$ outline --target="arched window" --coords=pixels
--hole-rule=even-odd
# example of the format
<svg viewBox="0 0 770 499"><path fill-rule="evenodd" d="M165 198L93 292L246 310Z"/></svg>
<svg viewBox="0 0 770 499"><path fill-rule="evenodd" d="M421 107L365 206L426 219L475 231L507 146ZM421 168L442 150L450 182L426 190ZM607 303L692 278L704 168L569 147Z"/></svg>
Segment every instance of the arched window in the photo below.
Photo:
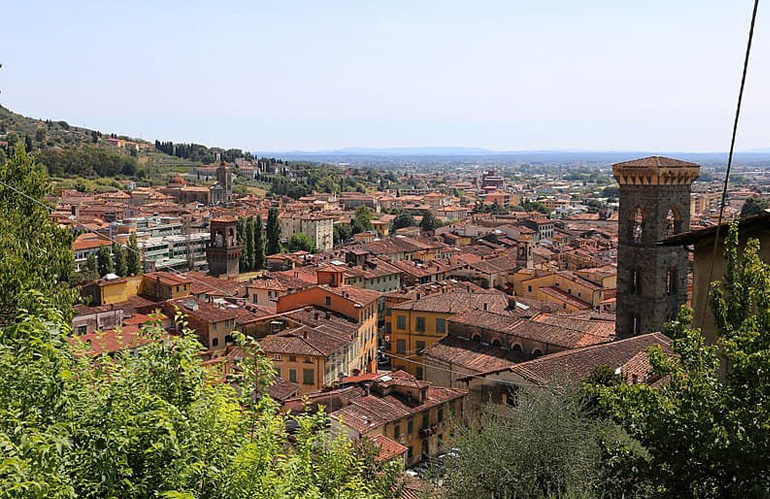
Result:
<svg viewBox="0 0 770 499"><path fill-rule="evenodd" d="M666 291L667 295L672 295L677 293L677 281L678 275L676 267L672 267L666 270Z"/></svg>
<svg viewBox="0 0 770 499"><path fill-rule="evenodd" d="M641 269L637 268L631 270L630 287L630 291L632 295L641 295Z"/></svg>
<svg viewBox="0 0 770 499"><path fill-rule="evenodd" d="M679 211L676 207L671 207L667 214L665 221L665 225L666 229L665 237L667 238L679 233L682 232L681 221L681 217Z"/></svg>
<svg viewBox="0 0 770 499"><path fill-rule="evenodd" d="M498 339L493 339L491 343L493 347L494 346L497 347L501 347L502 345L500 340Z"/></svg>
<svg viewBox="0 0 770 499"><path fill-rule="evenodd" d="M481 341L481 336L477 334L474 334L471 339L472 341L480 343Z"/></svg>
<svg viewBox="0 0 770 499"><path fill-rule="evenodd" d="M642 244L644 227L644 215L641 207L637 206L631 213L630 228L630 240L632 244L638 245Z"/></svg>
<svg viewBox="0 0 770 499"><path fill-rule="evenodd" d="M533 357L537 358L543 355L543 352L539 349L534 349L532 353Z"/></svg>
<svg viewBox="0 0 770 499"><path fill-rule="evenodd" d="M640 314L636 313L634 313L630 315L630 324L631 334L634 335L638 335L640 332Z"/></svg>
<svg viewBox="0 0 770 499"><path fill-rule="evenodd" d="M514 353L521 354L522 352L522 347L520 344L516 343L514 343L511 347L511 348Z"/></svg>

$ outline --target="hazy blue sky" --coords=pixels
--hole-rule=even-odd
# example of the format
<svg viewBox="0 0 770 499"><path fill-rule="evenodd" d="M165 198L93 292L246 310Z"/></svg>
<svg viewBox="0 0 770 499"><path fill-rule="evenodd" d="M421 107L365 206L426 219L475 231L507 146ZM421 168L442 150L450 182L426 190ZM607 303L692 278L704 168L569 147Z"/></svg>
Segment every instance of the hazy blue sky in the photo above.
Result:
<svg viewBox="0 0 770 499"><path fill-rule="evenodd" d="M0 12L0 104L30 116L63 119L75 124L152 139L188 141L254 150L316 150L355 146L469 146L503 150L578 148L582 149L711 151L727 150L752 0L578 0L428 1L412 0L210 1L23 1L7 1ZM770 147L770 13L760 10L739 138L739 149Z"/></svg>

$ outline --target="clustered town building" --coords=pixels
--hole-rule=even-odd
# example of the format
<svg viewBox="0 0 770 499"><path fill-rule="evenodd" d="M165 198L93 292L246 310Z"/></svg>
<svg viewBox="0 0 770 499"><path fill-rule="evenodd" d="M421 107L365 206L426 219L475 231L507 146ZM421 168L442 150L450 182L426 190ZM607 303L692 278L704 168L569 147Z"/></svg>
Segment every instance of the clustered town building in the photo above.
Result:
<svg viewBox="0 0 770 499"><path fill-rule="evenodd" d="M223 165L206 172L216 179L214 186L191 186L178 174L161 188L128 188L124 191L93 195L70 191L59 192L55 217L60 223L89 229L75 239L73 250L78 268L102 245L137 235L145 273L129 277L105 276L82 287L90 303L78 306L73 323L74 341L84 341L94 356L139 347L145 340L138 330L157 311L169 335L180 332L179 312L204 345L203 360L226 376L234 374L237 359L250 355L233 341L236 330L255 338L276 369L277 380L270 393L287 413L324 408L333 424L354 439L369 437L379 445L384 459L401 459L409 466L446 451L453 428L489 402L502 408L513 401L516 385L547 383L559 375L582 381L599 365L608 365L629 382L656 385L644 352L655 344L670 352L670 341L659 331L692 295L688 256L682 244L694 244L689 227L708 224L716 202L712 193L692 189L699 165L668 158L654 157L614 164L613 173L619 185L619 204L608 203L600 213L590 213L571 194L568 180L543 180L533 187L490 172L472 180L459 178L443 191L417 188L396 192L318 193L295 200L234 195L231 167ZM311 238L317 251L269 255L262 272L238 273L243 248L236 231L237 218L260 215L266 220L269 208L279 208L283 238L302 232ZM372 208L374 230L334 246L334 227L352 224L353 211L362 204ZM394 207L421 217L427 209L446 224L425 233L415 226L391 230ZM527 200L537 200L551 213L506 210ZM506 209L473 210L476 204Z"/></svg>

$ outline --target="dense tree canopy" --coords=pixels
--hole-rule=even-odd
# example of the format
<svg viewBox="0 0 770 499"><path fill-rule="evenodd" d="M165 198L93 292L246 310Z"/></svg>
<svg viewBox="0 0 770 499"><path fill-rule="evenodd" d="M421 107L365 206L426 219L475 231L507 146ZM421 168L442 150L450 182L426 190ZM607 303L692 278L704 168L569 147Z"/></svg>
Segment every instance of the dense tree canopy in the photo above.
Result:
<svg viewBox="0 0 770 499"><path fill-rule="evenodd" d="M669 381L661 389L653 389L644 384L600 388L600 400L607 411L635 438L639 440L649 454L646 470L649 478L659 488L661 497L698 498L738 498L767 497L770 492L770 399L770 372L767 368L770 357L770 266L759 258L759 242L749 240L742 256L738 256L738 228L732 225L726 243L726 275L723 282L712 288L712 305L719 338L714 344L708 344L698 329L692 327L692 313L686 309L668 330L677 356L670 358L657 349L649 356L655 372Z"/></svg>
<svg viewBox="0 0 770 499"><path fill-rule="evenodd" d="M199 353L202 347L191 333L168 338L158 324L147 326L142 334L150 341L148 345L93 364L89 355L74 355L66 336L70 330L57 311L49 307L44 313L21 316L18 322L0 332L0 499L92 498L117 497L126 499L154 497L183 498L328 498L388 497L393 489L394 472L376 465L371 450L354 444L344 436L321 432L326 423L323 416L298 416L299 432L287 435L285 419L277 412L275 403L267 396L252 397L252 393L261 394L272 379L271 362L263 357L249 355L243 365L242 396L203 367ZM34 291L34 297L44 305L47 300ZM247 352L257 346L246 344Z"/></svg>
<svg viewBox="0 0 770 499"><path fill-rule="evenodd" d="M36 152L39 161L46 166L49 174L56 176L65 176L69 175L81 177L113 177L121 174L130 176L135 174L137 170L136 159L102 147L84 145L79 147L57 148L47 148Z"/></svg>
<svg viewBox="0 0 770 499"><path fill-rule="evenodd" d="M412 227L417 225L414 218L411 213L405 211L401 211L395 218L392 223L392 229L394 230L406 227Z"/></svg>
<svg viewBox="0 0 770 499"><path fill-rule="evenodd" d="M33 162L31 157L26 154L23 147L17 146L13 157L0 166L0 243L2 247L0 262L0 327L10 321L23 309L34 311L37 305L36 301L30 299L30 292L35 290L65 305L62 309L66 316L72 315L68 305L74 302L76 294L66 286L74 271L74 259L71 248L73 237L69 230L58 227L49 217L49 210L44 199L49 190L46 176L42 168Z"/></svg>
<svg viewBox="0 0 770 499"><path fill-rule="evenodd" d="M48 221L48 208L39 202L45 194L46 176L32 163L22 147L17 147L15 157L0 168L0 180L28 195L29 199L4 186L0 192L0 238L4 244L0 265L0 306L0 499L34 499L105 498L138 499L157 497L180 499L305 498L386 498L397 494L395 468L377 463L372 445L354 443L345 435L329 431L326 415L297 416L298 430L290 434L287 430L288 418L278 413L276 403L264 393L274 378L272 362L261 355L257 344L235 335L244 353L236 368L239 390L222 381L221 367L205 366L200 355L203 348L192 331L187 331L181 316L176 319L184 331L178 335L168 335L157 321L144 326L140 336L147 344L106 357L94 358L90 343L76 343L69 326L74 297L65 277L73 265L70 234Z"/></svg>
<svg viewBox="0 0 770 499"><path fill-rule="evenodd" d="M354 216L351 222L352 234L356 234L372 230L373 226L371 222L372 216L372 212L367 206L362 204L357 207L354 213Z"/></svg>
<svg viewBox="0 0 770 499"><path fill-rule="evenodd" d="M297 251L315 252L316 250L315 245L311 237L306 234L302 233L295 233L289 238L288 245L288 251L292 252Z"/></svg>
<svg viewBox="0 0 770 499"><path fill-rule="evenodd" d="M424 210L422 213L422 219L420 225L421 231L432 231L441 226L441 223L438 219L430 210Z"/></svg>
<svg viewBox="0 0 770 499"><path fill-rule="evenodd" d="M266 237L265 254L270 255L281 252L281 227L279 219L279 212L277 208L271 208L268 212L268 218L266 228Z"/></svg>

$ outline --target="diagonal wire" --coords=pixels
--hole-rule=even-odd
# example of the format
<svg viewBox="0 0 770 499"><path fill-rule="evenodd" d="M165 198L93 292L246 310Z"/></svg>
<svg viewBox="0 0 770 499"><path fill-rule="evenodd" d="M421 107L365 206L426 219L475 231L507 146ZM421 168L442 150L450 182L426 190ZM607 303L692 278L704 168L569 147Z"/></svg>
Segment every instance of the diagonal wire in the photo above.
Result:
<svg viewBox="0 0 770 499"><path fill-rule="evenodd" d="M718 221L715 234L710 266L703 303L701 310L699 323L696 323L696 327L699 327L701 338L704 324L707 307L709 290L713 278L714 268L723 218L730 175L733 159L738 126L743 95L747 75L749 60L758 8L759 0L755 0L754 2L747 42L741 79L732 131L732 134L725 176L721 198Z"/></svg>

